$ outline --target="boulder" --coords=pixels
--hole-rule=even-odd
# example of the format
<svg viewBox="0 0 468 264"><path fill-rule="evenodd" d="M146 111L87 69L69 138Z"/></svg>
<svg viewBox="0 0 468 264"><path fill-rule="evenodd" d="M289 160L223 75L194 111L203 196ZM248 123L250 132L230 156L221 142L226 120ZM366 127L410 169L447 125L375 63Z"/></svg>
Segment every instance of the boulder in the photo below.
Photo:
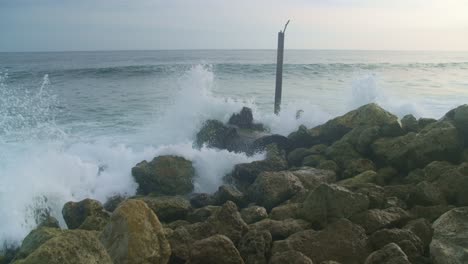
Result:
<svg viewBox="0 0 468 264"><path fill-rule="evenodd" d="M162 195L175 195L179 194L182 195L190 193L194 189L193 180L195 172L191 162L181 157L171 156L158 156L148 163L147 161L142 161L132 168L132 175L139 186L137 192L145 195L153 192Z"/></svg>
<svg viewBox="0 0 468 264"><path fill-rule="evenodd" d="M332 183L336 182L336 173L330 170L318 169L310 167L301 167L289 171L300 180L305 189L311 190L314 189L323 183Z"/></svg>
<svg viewBox="0 0 468 264"><path fill-rule="evenodd" d="M239 252L243 259L246 264L267 264L270 253L272 242L272 235L267 231L251 230L244 235L240 241L238 247Z"/></svg>
<svg viewBox="0 0 468 264"><path fill-rule="evenodd" d="M335 172L336 174L339 170L339 168L337 164L332 160L322 160L317 167L319 169L325 170L329 170Z"/></svg>
<svg viewBox="0 0 468 264"><path fill-rule="evenodd" d="M79 229L87 230L92 231L102 231L103 229L107 224L109 220L109 217L103 218L104 217L94 216L88 216L85 220L78 228Z"/></svg>
<svg viewBox="0 0 468 264"><path fill-rule="evenodd" d="M468 207L459 207L451 210L444 214L433 223L434 234L433 239L430 245L430 253L434 264L451 263L457 264L468 263Z"/></svg>
<svg viewBox="0 0 468 264"><path fill-rule="evenodd" d="M160 221L165 222L170 222L178 220L185 220L189 211L192 210L188 200L180 196L160 196L158 197L146 196L137 199L144 201L148 206L157 216Z"/></svg>
<svg viewBox="0 0 468 264"><path fill-rule="evenodd" d="M417 205L412 208L411 207L410 213L415 219L419 218L423 218L427 220L432 223L433 222L443 214L448 211L454 208L454 206L446 205L424 206L419 206Z"/></svg>
<svg viewBox="0 0 468 264"><path fill-rule="evenodd" d="M384 189L380 186L370 183L354 183L351 185L345 185L345 187L354 192L362 194L367 196L369 200L369 208L371 209L380 208L384 208L387 200L384 193Z"/></svg>
<svg viewBox="0 0 468 264"><path fill-rule="evenodd" d="M234 169L231 175L238 187L242 190L246 189L249 185L253 183L259 174L263 172L280 171L287 169L287 161L286 163L284 152L279 149L276 145L272 144L267 146L266 154L266 158L260 161L256 161L249 163L238 164L234 166Z"/></svg>
<svg viewBox="0 0 468 264"><path fill-rule="evenodd" d="M284 220L292 218L295 219L295 218L299 218L299 212L303 204L299 203L287 203L273 208L270 213L270 218L274 220Z"/></svg>
<svg viewBox="0 0 468 264"><path fill-rule="evenodd" d="M376 158L382 163L390 165L403 171L409 171L416 168L422 168L434 160L438 160L455 161L459 158L463 141L460 136L459 132L452 123L444 121L431 124L426 127L417 134L412 132L400 137L390 138L381 138L375 141L372 145L372 150Z"/></svg>
<svg viewBox="0 0 468 264"><path fill-rule="evenodd" d="M318 155L312 154L314 155L311 155L304 157L302 161L301 166L314 167L315 167L319 166L320 162L326 160L326 157L322 155Z"/></svg>
<svg viewBox="0 0 468 264"><path fill-rule="evenodd" d="M297 193L304 189L301 180L292 173L288 171L282 171L278 172L261 172L249 189L249 194L250 200L264 207L269 210L292 197Z"/></svg>
<svg viewBox="0 0 468 264"><path fill-rule="evenodd" d="M463 163L454 169L446 171L441 175L440 175L438 179L433 182L437 189L441 191L446 201L451 204L458 206L468 206L468 192L466 191L468 187L468 163ZM430 197L436 200L440 197ZM435 194L432 195L435 196Z"/></svg>
<svg viewBox="0 0 468 264"><path fill-rule="evenodd" d="M460 132L464 135L465 135L465 139L468 139L467 135L468 133L468 105L466 104L465 104L449 111L444 117L444 119L451 120Z"/></svg>
<svg viewBox="0 0 468 264"><path fill-rule="evenodd" d="M311 228L311 224L306 221L299 219L288 219L279 221L270 219L265 219L260 221L253 224L249 225L249 230L265 231L269 231L272 236L273 240L284 239L297 232L307 229Z"/></svg>
<svg viewBox="0 0 468 264"><path fill-rule="evenodd" d="M248 224L251 224L262 220L268 217L268 213L264 207L258 206L253 205L243 209L240 211L242 219Z"/></svg>
<svg viewBox="0 0 468 264"><path fill-rule="evenodd" d="M216 233L224 235L228 237L232 241L237 244L243 235L247 230L247 225L242 218L240 214L236 205L233 202L229 201L222 206L220 210L216 212L216 213L207 220L207 224L209 224L212 229L216 231Z"/></svg>
<svg viewBox="0 0 468 264"><path fill-rule="evenodd" d="M192 194L190 198L190 203L193 208L199 208L204 207L210 205L215 205L216 201L215 202L215 197L213 197L213 195L206 193L194 193L196 194Z"/></svg>
<svg viewBox="0 0 468 264"><path fill-rule="evenodd" d="M248 148L247 154L252 154L260 152L265 151L268 145L275 144L280 150L288 152L290 150L290 146L289 139L286 137L281 135L275 134L271 135L263 135L254 140L249 146L249 150Z"/></svg>
<svg viewBox="0 0 468 264"><path fill-rule="evenodd" d="M427 220L423 218L421 218L410 221L402 228L410 231L419 237L423 243L424 249L428 248L429 245L432 240L433 234L433 229L431 223Z"/></svg>
<svg viewBox="0 0 468 264"><path fill-rule="evenodd" d="M62 213L64 219L69 229L75 229L80 227L88 216L92 216L96 217L101 218L105 221L109 218L109 214L105 211L101 203L98 201L90 199L85 199L78 202L68 202L63 206Z"/></svg>
<svg viewBox="0 0 468 264"><path fill-rule="evenodd" d="M231 240L227 237L222 235L215 235L195 242L192 246L190 251L190 255L188 263L193 264L216 264L220 263L227 264L245 264L241 257L238 251Z"/></svg>
<svg viewBox="0 0 468 264"><path fill-rule="evenodd" d="M429 125L437 122L437 120L432 118L419 118L418 121L419 129L423 129L427 126Z"/></svg>
<svg viewBox="0 0 468 264"><path fill-rule="evenodd" d="M429 206L433 205L446 204L445 198L437 186L431 183L423 181L416 185L416 188L409 195L408 201L410 206L416 205Z"/></svg>
<svg viewBox="0 0 468 264"><path fill-rule="evenodd" d="M210 217L212 216L222 208L219 206L213 206L209 205L201 208L196 209L188 213L187 218L188 221L192 223L200 222L204 222L205 221Z"/></svg>
<svg viewBox="0 0 468 264"><path fill-rule="evenodd" d="M228 122L228 124L238 126L236 127L243 128L252 128L253 124L253 116L252 111L251 109L247 107L243 107L240 112L241 113L234 113L230 118Z"/></svg>
<svg viewBox="0 0 468 264"><path fill-rule="evenodd" d="M247 198L237 187L233 185L229 185L225 184L225 185L220 186L213 196L216 205L221 205L228 201L232 201L240 207L244 207L247 203Z"/></svg>
<svg viewBox="0 0 468 264"><path fill-rule="evenodd" d="M336 162L340 168L344 169L348 164L351 160L361 159L361 154L358 153L353 146L353 145L346 141L340 140L333 143L328 149L327 147L326 155L328 158Z"/></svg>
<svg viewBox="0 0 468 264"><path fill-rule="evenodd" d="M105 210L109 212L113 212L120 204L121 203L127 199L127 197L119 195L114 195L110 197L109 197L103 206Z"/></svg>
<svg viewBox="0 0 468 264"><path fill-rule="evenodd" d="M40 246L34 249L30 248L32 251L26 258L13 262L16 264L87 264L91 263L98 264L111 264L113 263L106 250L100 242L95 232L82 230L66 230L42 242Z"/></svg>
<svg viewBox="0 0 468 264"><path fill-rule="evenodd" d="M368 256L364 264L411 264L411 263L406 255L397 244L393 243L390 243Z"/></svg>
<svg viewBox="0 0 468 264"><path fill-rule="evenodd" d="M222 122L215 120L206 120L199 132L196 134L195 147L201 148L204 144L208 147L214 148L225 149L227 148L231 141L239 137L236 129L232 127L225 126Z"/></svg>
<svg viewBox="0 0 468 264"><path fill-rule="evenodd" d="M355 214L366 210L369 206L369 200L367 196L359 193L354 193L343 187L335 185L323 184L310 192L303 204L303 206L299 213L302 218L307 220L314 225L323 227L327 225L327 223L340 218L348 218Z"/></svg>
<svg viewBox="0 0 468 264"><path fill-rule="evenodd" d="M359 158L361 159L357 159L349 160L343 168L342 178L346 179L349 178L359 175L368 171L375 171L376 169L375 165L374 164L371 160L367 159ZM372 182L376 182L376 178L375 180Z"/></svg>
<svg viewBox="0 0 468 264"><path fill-rule="evenodd" d="M297 264L313 264L312 260L310 258L298 251L293 250L289 250L287 251L281 252L274 254L273 255L270 260L269 264L282 264L286 263Z"/></svg>
<svg viewBox="0 0 468 264"><path fill-rule="evenodd" d="M367 234L371 234L376 231L383 228L395 227L403 224L408 221L410 217L409 213L398 207L391 207L384 209L373 209L357 214L350 218L352 222L361 226L365 229Z"/></svg>
<svg viewBox="0 0 468 264"><path fill-rule="evenodd" d="M409 230L393 228L394 229L384 229L377 231L370 236L370 240L371 244L375 250L379 249L390 243L394 243L398 245L405 253L409 258L416 258L424 253L424 248L423 244L420 238Z"/></svg>
<svg viewBox="0 0 468 264"><path fill-rule="evenodd" d="M41 227L31 231L24 239L18 252L16 255L16 258L19 259L25 258L33 252L43 244L50 239L55 237L63 233L62 229L45 227Z"/></svg>
<svg viewBox="0 0 468 264"><path fill-rule="evenodd" d="M351 178L348 178L340 181L336 184L347 187L359 185L369 183L375 183L377 178L377 174L375 171L369 170L364 172L363 172Z"/></svg>
<svg viewBox="0 0 468 264"><path fill-rule="evenodd" d="M309 130L304 127L300 127L298 131L291 133L288 137L291 143L295 148L300 147L309 147L313 145L322 143L329 144L339 139L354 128L361 126L379 126L383 132L384 135L393 135L401 133L401 128L397 117L381 108L375 104L369 104L363 106L344 115L331 120L322 125L313 128Z"/></svg>
<svg viewBox="0 0 468 264"><path fill-rule="evenodd" d="M316 153L310 149L308 148L297 148L293 150L288 154L287 158L289 166L299 166L301 165L304 158L311 155L315 155Z"/></svg>
<svg viewBox="0 0 468 264"><path fill-rule="evenodd" d="M402 127L405 132L418 132L419 128L418 120L412 115L410 113L409 115L405 115L401 120Z"/></svg>
<svg viewBox="0 0 468 264"><path fill-rule="evenodd" d="M100 235L100 239L115 264L124 263L167 263L171 254L171 249L161 224L158 218L145 202L131 199L124 202L113 212L109 222Z"/></svg>
<svg viewBox="0 0 468 264"><path fill-rule="evenodd" d="M364 230L360 226L356 225L345 219L341 219L329 225L329 226L322 231L306 230L293 234L285 240L274 242L272 252L277 253L292 250L299 251L311 259L315 263L319 263L323 261L332 260L345 264L362 264L370 252L368 246L367 237Z"/></svg>

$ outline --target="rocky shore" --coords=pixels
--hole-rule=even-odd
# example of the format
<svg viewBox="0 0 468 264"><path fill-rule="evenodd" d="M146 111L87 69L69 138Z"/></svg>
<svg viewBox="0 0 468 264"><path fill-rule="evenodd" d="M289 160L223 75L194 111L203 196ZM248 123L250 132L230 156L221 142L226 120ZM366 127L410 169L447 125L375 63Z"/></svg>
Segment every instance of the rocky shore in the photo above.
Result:
<svg viewBox="0 0 468 264"><path fill-rule="evenodd" d="M463 105L450 111L439 120L406 116L400 120L375 104L368 104L313 128L300 127L288 136L272 135L262 125L254 122L250 109L246 108L233 115L227 124L216 120L207 120L196 136L194 147L205 146L250 154L258 152L266 152L264 160L236 165L230 174L224 175L224 184L213 194L193 193L196 173L190 160L174 156L162 156L136 164L131 172L138 185L137 195L133 197L111 196L105 204L89 199L64 204L62 213L68 229L61 229L56 219L45 213L41 214L39 225L24 240L20 248L8 250L0 259L0 263L30 264L105 263L124 264L168 263L277 264L289 263L302 264L403 264L407 263L428 264L468 264L468 105Z"/></svg>

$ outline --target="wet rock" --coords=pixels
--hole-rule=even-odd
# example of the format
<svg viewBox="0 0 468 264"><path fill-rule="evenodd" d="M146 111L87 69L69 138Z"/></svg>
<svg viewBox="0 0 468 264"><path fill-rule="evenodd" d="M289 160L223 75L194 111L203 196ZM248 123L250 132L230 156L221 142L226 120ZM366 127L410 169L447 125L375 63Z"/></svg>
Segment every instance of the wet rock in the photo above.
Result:
<svg viewBox="0 0 468 264"><path fill-rule="evenodd" d="M418 132L419 128L418 120L412 115L410 114L405 116L401 119L401 121L402 127L405 132Z"/></svg>
<svg viewBox="0 0 468 264"><path fill-rule="evenodd" d="M345 187L354 192L360 193L367 196L369 200L369 207L370 209L379 208L383 208L385 207L386 199L383 188L377 185L370 183L355 183L352 185L346 185Z"/></svg>
<svg viewBox="0 0 468 264"><path fill-rule="evenodd" d="M242 219L248 224L251 224L262 220L268 217L268 213L264 207L258 206L253 205L243 209L240 211Z"/></svg>
<svg viewBox="0 0 468 264"><path fill-rule="evenodd" d="M148 196L143 197L137 199L144 201L148 206L157 216L160 221L165 222L171 222L177 220L185 220L189 211L190 211L191 207L188 201L184 198L180 196L160 196L156 197Z"/></svg>
<svg viewBox="0 0 468 264"><path fill-rule="evenodd" d="M88 216L92 216L99 217L104 219L108 219L109 215L104 209L101 203L98 201L90 199L85 199L79 202L68 202L63 206L62 213L64 219L69 229L75 229L80 227Z"/></svg>
<svg viewBox="0 0 468 264"><path fill-rule="evenodd" d="M336 180L336 175L333 171L313 168L311 167L302 167L295 169L289 171L300 180L305 189L311 190L314 189L323 183L334 183Z"/></svg>
<svg viewBox="0 0 468 264"><path fill-rule="evenodd" d="M418 120L418 124L420 129L424 129L425 127L429 125L437 122L437 120L432 118L419 118Z"/></svg>
<svg viewBox="0 0 468 264"><path fill-rule="evenodd" d="M446 204L446 201L438 187L431 183L424 181L417 184L413 192L410 193L409 198L410 206L415 205L429 206L433 205Z"/></svg>
<svg viewBox="0 0 468 264"><path fill-rule="evenodd" d="M345 168L351 160L361 159L361 156L349 142L340 140L334 143L328 148L326 152L326 156L330 159L336 162L340 168Z"/></svg>
<svg viewBox="0 0 468 264"><path fill-rule="evenodd" d="M295 218L299 218L299 212L303 204L299 203L288 203L273 208L270 213L270 218L274 220L284 220L292 218L295 219Z"/></svg>
<svg viewBox="0 0 468 264"><path fill-rule="evenodd" d="M240 239L247 230L247 225L242 218L240 214L236 205L233 202L229 201L222 206L220 210L213 215L213 217L209 218L207 222L215 229L217 233L225 235L228 237L236 244L238 243Z"/></svg>
<svg viewBox="0 0 468 264"><path fill-rule="evenodd" d="M466 191L468 188L468 163L462 163L455 169L444 172L437 180L433 182L442 193L447 202L459 206L464 206L468 205L468 192Z"/></svg>
<svg viewBox="0 0 468 264"><path fill-rule="evenodd" d="M358 214L353 216L350 220L355 223L361 226L365 229L367 234L370 234L380 229L384 228L395 227L403 224L409 220L410 216L407 212L400 208L396 207L391 207L384 209L372 209Z"/></svg>
<svg viewBox="0 0 468 264"><path fill-rule="evenodd" d="M304 158L308 156L316 154L316 153L308 148L296 148L288 154L287 158L289 166L299 166L301 165Z"/></svg>
<svg viewBox="0 0 468 264"><path fill-rule="evenodd" d="M430 253L434 264L451 263L468 263L468 207L462 207L453 209L444 214L434 222L432 226L434 229L434 236L430 246Z"/></svg>
<svg viewBox="0 0 468 264"><path fill-rule="evenodd" d="M410 259L422 255L424 251L424 247L422 242L420 238L416 235L410 231L405 229L384 229L377 231L370 236L370 241L372 245L375 250L379 249L390 243L394 243L398 245L405 253Z"/></svg>
<svg viewBox="0 0 468 264"><path fill-rule="evenodd" d="M265 160L256 161L249 163L239 164L235 165L234 169L232 173L232 177L236 182L238 187L242 190L246 188L253 183L259 174L263 172L281 171L287 169L287 161L286 163L284 152L281 151L276 145L272 144L267 147L267 154Z"/></svg>
<svg viewBox="0 0 468 264"><path fill-rule="evenodd" d="M289 250L287 251L281 252L274 254L273 255L270 260L269 264L282 264L286 263L299 264L313 264L312 260L310 258L298 251L293 250Z"/></svg>
<svg viewBox="0 0 468 264"><path fill-rule="evenodd" d="M268 210L269 210L292 197L297 193L304 189L301 181L292 173L288 171L283 171L279 172L261 172L249 189L249 196L251 201L263 206Z"/></svg>
<svg viewBox="0 0 468 264"><path fill-rule="evenodd" d="M236 113L231 116L228 122L228 124L235 125L239 127L240 128L252 128L253 122L253 118L252 111L251 109L247 107L243 107L240 112L241 113Z"/></svg>
<svg viewBox="0 0 468 264"><path fill-rule="evenodd" d="M446 119L451 120L454 124L467 139L466 135L468 132L468 105L466 104L458 107L449 111L444 117L444 119Z"/></svg>
<svg viewBox="0 0 468 264"><path fill-rule="evenodd" d="M155 193L163 195L181 195L190 193L194 189L193 180L195 172L191 162L181 157L171 156L158 156L148 163L147 161L142 161L132 168L132 175L139 186L137 192L145 195L151 193Z"/></svg>
<svg viewBox="0 0 468 264"><path fill-rule="evenodd" d="M322 231L306 230L293 234L285 240L274 242L272 252L276 253L294 250L301 252L308 257L315 263L332 260L347 264L357 264L363 263L365 259L370 252L368 246L367 237L364 230L360 226L356 225L345 219L341 219L331 224Z"/></svg>
<svg viewBox="0 0 468 264"><path fill-rule="evenodd" d="M238 247L237 247L243 259L246 264L267 264L270 253L272 242L272 238L271 234L267 231L251 230L244 235L240 241Z"/></svg>
<svg viewBox="0 0 468 264"><path fill-rule="evenodd" d="M211 205L196 209L193 211L188 213L187 220L192 223L201 222L205 221L210 217L212 216L222 208L219 206L209 206Z"/></svg>
<svg viewBox="0 0 468 264"><path fill-rule="evenodd" d="M28 256L43 244L50 239L55 237L63 233L62 229L46 227L42 227L33 230L25 237L17 254L16 255L16 259L22 259Z"/></svg>
<svg viewBox="0 0 468 264"><path fill-rule="evenodd" d="M298 131L294 132L288 136L293 146L298 147L309 147L316 144L324 143L329 144L339 139L354 128L361 126L379 126L385 135L392 135L401 133L401 128L398 122L398 118L392 114L386 111L375 104L369 104L363 106L344 115L331 120L322 125L313 128L309 130L304 127L300 127Z"/></svg>
<svg viewBox="0 0 468 264"><path fill-rule="evenodd" d="M322 155L317 155L313 154L315 155L310 155L303 158L301 165L301 166L316 167L321 163L319 162L326 160L326 157Z"/></svg>
<svg viewBox="0 0 468 264"><path fill-rule="evenodd" d="M287 152L290 150L290 146L289 139L286 137L281 135L275 134L271 135L265 135L260 137L256 139L250 144L249 149L247 152L248 154L252 154L260 152L265 151L268 145L275 144L281 150Z"/></svg>
<svg viewBox="0 0 468 264"><path fill-rule="evenodd" d="M218 188L217 192L215 192L214 197L215 202L217 205L221 205L228 201L232 201L240 207L244 207L247 203L246 195L239 190L238 189L238 188L232 185L223 185Z"/></svg>
<svg viewBox="0 0 468 264"><path fill-rule="evenodd" d="M363 172L355 176L354 177L339 181L337 184L346 187L358 185L369 183L374 183L376 182L377 174L375 171L369 170L364 172Z"/></svg>
<svg viewBox="0 0 468 264"><path fill-rule="evenodd" d="M232 127L225 126L222 122L215 120L207 120L203 125L199 132L197 133L196 138L195 145L200 149L204 144L208 147L223 149L226 149L230 142L230 141L234 140L239 137L236 129Z"/></svg>
<svg viewBox="0 0 468 264"><path fill-rule="evenodd" d="M79 229L93 231L101 231L106 226L109 221L109 217L92 216L88 216L85 220L78 228Z"/></svg>
<svg viewBox="0 0 468 264"><path fill-rule="evenodd" d="M59 234L55 235L44 242L24 259L14 262L16 264L81 264L96 263L109 264L113 263L111 259L97 237L95 232L82 230L65 230Z"/></svg>
<svg viewBox="0 0 468 264"><path fill-rule="evenodd" d="M220 263L229 264L243 264L244 262L241 257L238 251L231 240L227 237L222 235L215 235L205 239L197 241L192 246L190 251L190 255L188 263L195 264L216 264Z"/></svg>
<svg viewBox="0 0 468 264"><path fill-rule="evenodd" d="M113 212L120 204L121 203L127 199L128 198L120 195L114 195L107 199L103 206L105 210L109 212Z"/></svg>
<svg viewBox="0 0 468 264"><path fill-rule="evenodd" d="M300 211L301 218L306 219L314 225L317 225L323 227L327 225L327 223L339 218L348 218L355 214L356 214L365 210L369 207L369 199L364 194L354 193L345 188L335 185L323 184L310 192L303 204L303 207Z"/></svg>
<svg viewBox="0 0 468 264"><path fill-rule="evenodd" d="M454 206L446 205L425 206L419 206L417 205L412 208L411 208L410 212L414 219L415 218L422 218L426 219L430 222L432 223L433 222L443 214L448 211L454 208Z"/></svg>
<svg viewBox="0 0 468 264"><path fill-rule="evenodd" d="M354 159L354 160L347 161L345 167L344 165L344 170L342 174L342 178L347 179L347 178L356 177L356 176L368 171L375 171L375 168L376 169L374 164L371 160L367 159ZM376 180L372 181L375 182Z"/></svg>
<svg viewBox="0 0 468 264"><path fill-rule="evenodd" d="M204 207L210 205L215 205L216 202L214 197L213 196L213 195L206 193L195 193L197 194L193 194L190 198L190 203L193 208L199 208Z"/></svg>
<svg viewBox="0 0 468 264"><path fill-rule="evenodd" d="M272 236L273 240L284 239L297 232L307 229L311 228L311 224L306 221L298 219L288 219L280 221L276 220L269 219L265 219L260 221L253 224L249 225L249 230L265 231L269 231Z"/></svg>
<svg viewBox="0 0 468 264"><path fill-rule="evenodd" d="M40 227L47 227L56 228L60 228L60 226L58 220L56 218L49 215L45 217L43 217L38 225L38 229Z"/></svg>
<svg viewBox="0 0 468 264"><path fill-rule="evenodd" d="M433 229L430 222L427 220L423 218L418 218L420 219L413 220L407 223L407 224L402 228L410 231L419 237L421 240L425 249L427 248L432 240L433 234Z"/></svg>
<svg viewBox="0 0 468 264"><path fill-rule="evenodd" d="M143 201L130 199L122 203L113 213L109 222L100 235L100 239L115 264L124 263L167 263L171 254L171 249L162 226L154 212Z"/></svg>
<svg viewBox="0 0 468 264"><path fill-rule="evenodd" d="M429 125L418 133L409 133L403 136L392 138L381 138L375 141L372 145L372 149L375 156L381 162L395 167L403 171L409 171L416 168L421 168L435 160L439 160L456 161L459 157L463 143L459 133L455 127L449 122L439 122Z"/></svg>
<svg viewBox="0 0 468 264"><path fill-rule="evenodd" d="M378 250L369 255L365 262L365 264L411 264L411 263L406 255L397 244L393 243L390 243Z"/></svg>

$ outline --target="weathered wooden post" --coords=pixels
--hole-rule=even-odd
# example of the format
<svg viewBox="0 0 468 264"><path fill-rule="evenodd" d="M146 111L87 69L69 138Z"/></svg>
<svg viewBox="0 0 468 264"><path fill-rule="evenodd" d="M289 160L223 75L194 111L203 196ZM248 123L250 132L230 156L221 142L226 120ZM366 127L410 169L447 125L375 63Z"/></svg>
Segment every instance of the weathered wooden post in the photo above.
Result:
<svg viewBox="0 0 468 264"><path fill-rule="evenodd" d="M276 78L275 95L274 112L277 116L278 115L280 111L282 92L282 78L284 50L284 38L286 29L290 21L291 20L288 20L284 27L283 31L278 32L278 40L277 57Z"/></svg>

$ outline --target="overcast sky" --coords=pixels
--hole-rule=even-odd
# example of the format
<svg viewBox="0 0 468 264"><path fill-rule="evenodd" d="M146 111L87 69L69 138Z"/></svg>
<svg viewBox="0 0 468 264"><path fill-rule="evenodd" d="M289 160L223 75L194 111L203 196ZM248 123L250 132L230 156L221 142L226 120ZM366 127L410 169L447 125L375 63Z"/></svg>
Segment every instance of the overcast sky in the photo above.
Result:
<svg viewBox="0 0 468 264"><path fill-rule="evenodd" d="M276 35L288 18L292 20L287 31L286 48L303 49L361 49L384 50L468 50L468 0L27 0L0 0L0 51L51 51L74 50L185 49L270 49L276 47Z"/></svg>

